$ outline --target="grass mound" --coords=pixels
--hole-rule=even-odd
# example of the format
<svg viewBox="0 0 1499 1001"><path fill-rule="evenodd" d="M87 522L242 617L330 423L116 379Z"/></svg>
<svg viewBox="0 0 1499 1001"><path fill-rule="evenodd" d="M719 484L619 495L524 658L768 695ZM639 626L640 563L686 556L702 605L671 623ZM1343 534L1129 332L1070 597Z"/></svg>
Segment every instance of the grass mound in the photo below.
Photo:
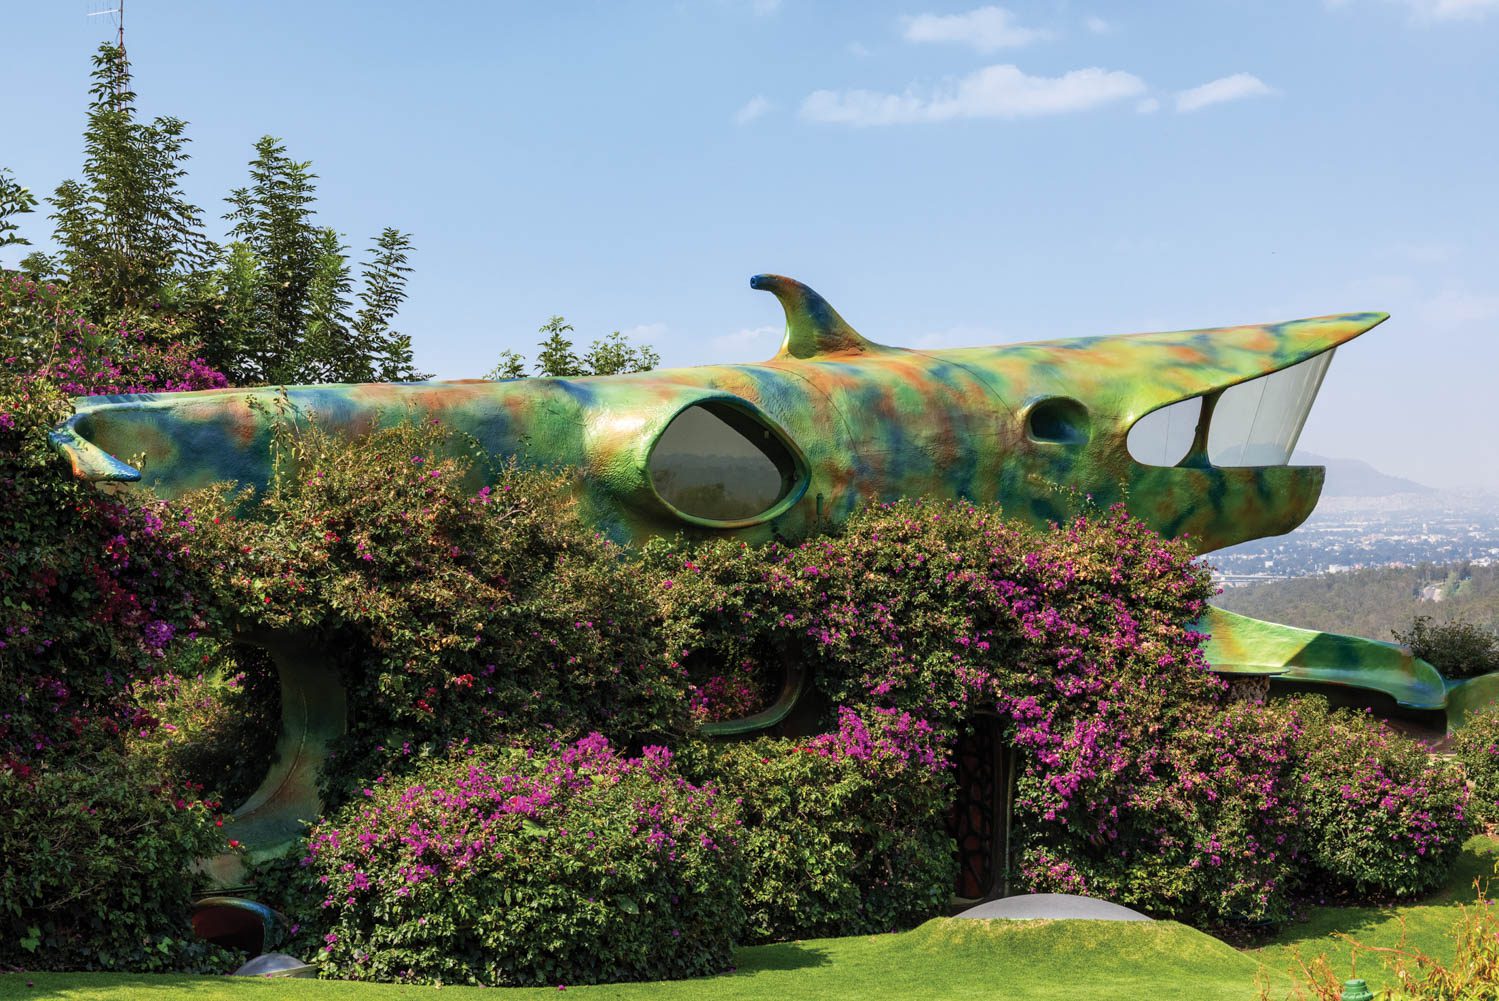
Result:
<svg viewBox="0 0 1499 1001"><path fill-rule="evenodd" d="M1372 946L1410 945L1443 959L1450 958L1458 905L1473 901L1473 879L1490 876L1499 857L1499 839L1471 838L1447 887L1417 904L1387 907L1319 907L1266 946L1242 952L1215 938L1175 922L985 921L934 919L907 933L794 942L736 950L737 970L715 977L683 981L569 988L592 1001L745 1001L752 998L798 1001L836 997L849 1001L903 999L1058 1001L1086 996L1191 1001L1208 997L1253 1001L1265 983L1272 998L1286 997L1293 985L1287 974L1298 951L1306 960L1324 954L1340 976L1349 974L1348 945L1334 936L1346 933ZM193 1001L199 997L240 1001L431 1001L433 988L325 981L259 981L205 977L114 974L0 974L0 999L62 998L68 1001ZM557 996L557 989L509 989L445 988L443 998L525 999ZM1363 959L1357 972L1377 988L1385 982L1377 963Z"/></svg>
<svg viewBox="0 0 1499 1001"><path fill-rule="evenodd" d="M1196 1001L1242 985L1242 997L1251 998L1258 962L1211 937L1177 923L986 921L934 919L908 933L806 941L741 949L736 972L702 980L571 988L568 993L595 999L721 999L776 998L780 1001L830 998L990 999L1000 996L1028 1001L1059 1001L1080 996L1151 997L1153 1001ZM133 1001L148 998L294 999L384 1001L430 996L431 988L313 981L248 981L213 978L35 974L33 988L24 988L25 975L0 976L0 998L61 997L76 1001ZM494 989L447 988L456 998L497 996ZM554 989L498 991L504 997L557 996Z"/></svg>

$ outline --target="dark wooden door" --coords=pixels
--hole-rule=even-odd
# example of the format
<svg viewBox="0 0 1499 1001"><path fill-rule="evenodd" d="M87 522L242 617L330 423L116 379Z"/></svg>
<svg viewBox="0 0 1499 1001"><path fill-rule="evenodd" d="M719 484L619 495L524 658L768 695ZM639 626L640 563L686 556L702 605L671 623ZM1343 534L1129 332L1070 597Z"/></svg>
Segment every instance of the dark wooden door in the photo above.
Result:
<svg viewBox="0 0 1499 1001"><path fill-rule="evenodd" d="M980 901L1008 894L1009 832L1014 783L1015 754L1001 740L1000 721L993 716L978 716L967 723L954 749L955 799L948 818L948 832L954 839L958 865L954 894L959 903Z"/></svg>

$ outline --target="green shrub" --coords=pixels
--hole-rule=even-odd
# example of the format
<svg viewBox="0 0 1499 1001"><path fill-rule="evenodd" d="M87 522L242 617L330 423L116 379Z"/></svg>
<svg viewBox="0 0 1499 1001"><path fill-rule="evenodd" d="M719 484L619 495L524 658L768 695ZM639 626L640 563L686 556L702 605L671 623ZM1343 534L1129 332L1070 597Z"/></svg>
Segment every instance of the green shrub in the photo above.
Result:
<svg viewBox="0 0 1499 1001"><path fill-rule="evenodd" d="M225 490L192 499L200 524L193 552L222 611L241 628L299 632L313 654L338 658L348 690L351 723L324 777L331 802L341 802L379 774L393 774L457 741L502 742L512 735L552 732L563 738L598 729L620 739L687 729L685 687L678 671L661 658L658 620L644 582L615 547L577 519L566 479L510 465L492 470L472 455L473 443L431 421L408 421L346 442L315 427L281 427L276 484L265 495L239 507Z"/></svg>
<svg viewBox="0 0 1499 1001"><path fill-rule="evenodd" d="M541 754L515 750L471 750L417 772L411 785L380 783L367 799L313 830L307 870L326 890L322 915L316 918L323 945L317 960L324 974L344 979L494 985L556 985L688 977L727 969L743 920L737 892L744 875L739 856L737 811L733 802L681 778L664 748L646 748L641 758L623 758L596 734Z"/></svg>
<svg viewBox="0 0 1499 1001"><path fill-rule="evenodd" d="M1461 762L1471 786L1470 814L1475 824L1491 826L1499 822L1499 706L1490 706L1469 716L1457 734L1453 747L1457 757Z"/></svg>
<svg viewBox="0 0 1499 1001"><path fill-rule="evenodd" d="M1329 712L1321 699L1302 699L1294 707L1302 727L1297 770L1291 793L1302 830L1309 885L1349 894L1359 901L1415 896L1436 889L1447 877L1472 824L1467 816L1468 790L1459 771L1365 713Z"/></svg>
<svg viewBox="0 0 1499 1001"><path fill-rule="evenodd" d="M243 958L192 937L188 910L195 894L206 888L206 878L193 872L194 861L227 850L216 807L187 790L167 785L152 763L114 752L64 767L0 767L0 965L35 969L224 972Z"/></svg>
<svg viewBox="0 0 1499 1001"><path fill-rule="evenodd" d="M930 728L904 714L875 710L863 717L845 709L836 732L804 740L762 738L735 744L699 744L691 751L695 770L741 801L745 827L742 841L748 873L742 887L748 943L884 932L912 926L941 913L950 898L955 874L954 846L944 827L952 793L945 752Z"/></svg>
<svg viewBox="0 0 1499 1001"><path fill-rule="evenodd" d="M167 652L161 673L135 682L131 694L139 710L125 739L129 753L153 758L165 772L202 787L214 798L235 805L245 802L264 779L281 726L280 691L273 666L263 652L246 646L230 646L212 639L200 638L181 643Z"/></svg>
<svg viewBox="0 0 1499 1001"><path fill-rule="evenodd" d="M1430 616L1416 615L1407 631L1391 630L1396 641L1409 647L1414 655L1433 665L1446 677L1451 679L1468 678L1499 671L1499 636L1489 629L1462 619L1434 623Z"/></svg>

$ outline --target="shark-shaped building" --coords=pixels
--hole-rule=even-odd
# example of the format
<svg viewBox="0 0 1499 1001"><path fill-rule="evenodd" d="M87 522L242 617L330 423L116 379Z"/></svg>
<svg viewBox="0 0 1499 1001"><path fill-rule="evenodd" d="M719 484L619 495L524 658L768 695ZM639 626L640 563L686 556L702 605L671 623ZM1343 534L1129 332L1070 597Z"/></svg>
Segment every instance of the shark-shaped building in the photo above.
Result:
<svg viewBox="0 0 1499 1001"><path fill-rule="evenodd" d="M309 386L83 398L52 438L79 477L91 481L140 482L169 498L223 479L264 488L270 476L270 440L281 394L293 414L315 414L322 427L356 433L421 412L469 434L492 453L542 465L572 467L582 514L620 542L673 534L795 538L840 521L862 503L920 495L1000 503L1008 515L1040 524L1067 518L1082 495L1103 506L1120 503L1163 535L1186 538L1197 553L1292 530L1312 512L1321 491L1324 470L1287 464L1333 353L1388 318L1382 313L1353 313L1270 324L926 351L880 345L862 337L817 292L790 278L760 274L749 283L776 296L785 311L786 333L778 354L768 361L598 377ZM1469 708L1499 695L1489 678L1450 687L1434 668L1393 644L1283 627L1211 609L1198 627L1209 635L1207 658L1218 672L1373 692L1411 710L1442 713L1455 725ZM293 637L268 640L280 668L285 715L279 763L241 813L240 838L250 844L283 838L316 802L313 772L327 742L343 728L342 692L331 670L299 654ZM777 705L749 719L717 726L723 732L754 732L784 720L805 685L789 682ZM143 453L149 458L142 473L118 458Z"/></svg>

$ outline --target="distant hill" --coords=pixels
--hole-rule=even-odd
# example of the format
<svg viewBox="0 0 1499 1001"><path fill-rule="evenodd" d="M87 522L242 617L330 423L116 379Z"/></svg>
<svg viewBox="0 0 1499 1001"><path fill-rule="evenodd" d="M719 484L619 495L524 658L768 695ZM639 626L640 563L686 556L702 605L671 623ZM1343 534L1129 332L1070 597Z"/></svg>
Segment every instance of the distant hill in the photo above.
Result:
<svg viewBox="0 0 1499 1001"><path fill-rule="evenodd" d="M1363 569L1351 572L1304 577L1243 587L1227 588L1211 602L1217 606L1257 618L1300 627L1389 640L1391 629L1408 627L1414 615L1428 615L1438 621L1464 619L1499 632L1499 567L1459 563Z"/></svg>
<svg viewBox="0 0 1499 1001"><path fill-rule="evenodd" d="M1337 497L1383 497L1397 494L1418 493L1435 493L1435 489L1405 478L1385 474L1362 460L1331 458L1297 450L1291 461L1293 465L1323 465L1328 470L1322 496Z"/></svg>

